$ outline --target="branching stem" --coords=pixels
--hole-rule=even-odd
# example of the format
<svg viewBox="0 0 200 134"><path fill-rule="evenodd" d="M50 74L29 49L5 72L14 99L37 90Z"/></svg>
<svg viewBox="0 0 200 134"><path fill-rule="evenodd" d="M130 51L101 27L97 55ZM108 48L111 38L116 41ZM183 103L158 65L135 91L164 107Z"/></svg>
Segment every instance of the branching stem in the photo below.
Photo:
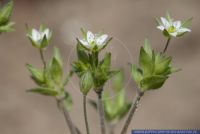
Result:
<svg viewBox="0 0 200 134"><path fill-rule="evenodd" d="M135 112L137 108L141 98L144 94L143 92L137 92L136 96L133 101L129 114L126 121L125 122L124 126L120 134L126 134L128 128L132 119Z"/></svg>
<svg viewBox="0 0 200 134"><path fill-rule="evenodd" d="M68 111L65 106L64 104L64 100L62 98L61 100L57 100L58 106L60 108L63 113L65 117L65 119L71 133L72 134L78 134L77 130L73 123L72 122L71 118Z"/></svg>

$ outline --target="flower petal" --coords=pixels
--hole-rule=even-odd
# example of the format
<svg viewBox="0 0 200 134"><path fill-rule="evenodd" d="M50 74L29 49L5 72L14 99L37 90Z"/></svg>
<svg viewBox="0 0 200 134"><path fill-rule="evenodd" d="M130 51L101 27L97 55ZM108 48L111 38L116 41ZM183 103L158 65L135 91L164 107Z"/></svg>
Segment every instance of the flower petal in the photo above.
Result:
<svg viewBox="0 0 200 134"><path fill-rule="evenodd" d="M172 33L168 33L171 35L175 37L178 35L178 32L174 32Z"/></svg>
<svg viewBox="0 0 200 134"><path fill-rule="evenodd" d="M187 28L181 28L177 31L180 33L189 32L191 32L191 30Z"/></svg>
<svg viewBox="0 0 200 134"><path fill-rule="evenodd" d="M169 20L165 19L167 18L161 17L161 22L162 20L163 26L166 28L164 29L168 29L171 25L170 22L167 21Z"/></svg>
<svg viewBox="0 0 200 134"><path fill-rule="evenodd" d="M36 29L32 29L32 39L36 42L40 40L41 38L40 34Z"/></svg>
<svg viewBox="0 0 200 134"><path fill-rule="evenodd" d="M105 34L103 35L102 35L95 40L95 43L99 46L103 45L108 37L108 36L109 35Z"/></svg>
<svg viewBox="0 0 200 134"><path fill-rule="evenodd" d="M42 36L43 38L46 34L47 40L49 38L50 34L50 30L49 29L45 29L43 33L42 32Z"/></svg>
<svg viewBox="0 0 200 134"><path fill-rule="evenodd" d="M174 28L175 26L175 29L179 29L181 26L181 21L177 21L173 22L173 24Z"/></svg>
<svg viewBox="0 0 200 134"><path fill-rule="evenodd" d="M90 44L84 39L80 39L78 40L82 43L81 44L88 48L89 45L90 47Z"/></svg>
<svg viewBox="0 0 200 134"><path fill-rule="evenodd" d="M164 26L160 26L162 25L158 26L157 27L157 28L163 31L165 29Z"/></svg>
<svg viewBox="0 0 200 134"><path fill-rule="evenodd" d="M88 43L92 43L93 42L95 37L94 38L94 34L90 31L88 31L87 34L87 39Z"/></svg>

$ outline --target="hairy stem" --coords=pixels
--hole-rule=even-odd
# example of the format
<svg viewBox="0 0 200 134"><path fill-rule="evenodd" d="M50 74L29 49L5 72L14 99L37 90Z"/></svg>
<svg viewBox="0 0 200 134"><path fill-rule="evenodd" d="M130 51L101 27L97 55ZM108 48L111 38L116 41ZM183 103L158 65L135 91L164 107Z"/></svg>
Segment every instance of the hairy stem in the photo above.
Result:
<svg viewBox="0 0 200 134"><path fill-rule="evenodd" d="M84 117L85 121L86 129L87 134L90 134L88 121L87 117L87 113L86 100L86 95L83 95L83 103Z"/></svg>
<svg viewBox="0 0 200 134"><path fill-rule="evenodd" d="M98 108L100 120L101 134L106 134L105 124L104 115L104 110L102 102L102 92L98 93L97 92L98 99L98 103L97 101L98 105L97 103L98 107Z"/></svg>
<svg viewBox="0 0 200 134"><path fill-rule="evenodd" d="M164 54L166 52L170 42L171 38L169 37L167 40L165 47L162 53Z"/></svg>
<svg viewBox="0 0 200 134"><path fill-rule="evenodd" d="M44 67L44 70L46 70L46 62L44 57L43 50L41 49L39 49L40 56Z"/></svg>
<svg viewBox="0 0 200 134"><path fill-rule="evenodd" d="M125 122L124 126L120 134L126 134L128 128L132 119L135 112L137 108L141 98L144 94L143 92L137 92L136 96L133 101L129 114L126 121Z"/></svg>
<svg viewBox="0 0 200 134"><path fill-rule="evenodd" d="M62 98L61 100L57 100L58 105L61 110L63 113L67 124L71 133L72 134L78 134L77 128L76 128L72 122L71 118L67 109L65 108L64 101Z"/></svg>

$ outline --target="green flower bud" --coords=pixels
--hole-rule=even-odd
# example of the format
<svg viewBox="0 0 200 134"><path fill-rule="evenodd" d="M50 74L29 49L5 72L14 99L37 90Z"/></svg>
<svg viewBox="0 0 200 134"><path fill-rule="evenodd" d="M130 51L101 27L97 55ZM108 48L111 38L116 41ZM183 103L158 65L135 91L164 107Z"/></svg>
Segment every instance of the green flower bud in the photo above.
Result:
<svg viewBox="0 0 200 134"><path fill-rule="evenodd" d="M87 95L87 94L93 86L93 79L92 75L90 71L86 71L81 77L80 80L80 84L79 82L81 92L85 95Z"/></svg>

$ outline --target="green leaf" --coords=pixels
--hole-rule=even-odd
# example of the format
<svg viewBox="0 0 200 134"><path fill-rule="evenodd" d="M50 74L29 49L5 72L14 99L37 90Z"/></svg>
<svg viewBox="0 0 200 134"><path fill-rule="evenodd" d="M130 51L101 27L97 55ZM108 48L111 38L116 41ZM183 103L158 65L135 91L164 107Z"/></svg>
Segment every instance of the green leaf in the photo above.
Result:
<svg viewBox="0 0 200 134"><path fill-rule="evenodd" d="M124 81L122 71L118 72L113 78L112 83L112 87L114 91L121 91L123 87L123 79Z"/></svg>
<svg viewBox="0 0 200 134"><path fill-rule="evenodd" d="M87 71L88 68L89 67L82 62L80 61L76 61L72 63L72 68L73 72L75 72L80 78L84 72Z"/></svg>
<svg viewBox="0 0 200 134"><path fill-rule="evenodd" d="M70 71L68 75L66 77L63 85L66 86L72 76L73 76L74 72L72 71Z"/></svg>
<svg viewBox="0 0 200 134"><path fill-rule="evenodd" d="M7 32L11 32L16 30L12 27L16 24L13 22L9 22L8 24L0 26L0 33Z"/></svg>
<svg viewBox="0 0 200 134"><path fill-rule="evenodd" d="M42 87L37 87L39 88L34 88L26 91L31 92L37 93L48 96L56 96L57 94L57 92L51 89Z"/></svg>
<svg viewBox="0 0 200 134"><path fill-rule="evenodd" d="M135 81L138 86L139 88L140 86L140 82L142 79L143 78L141 70L140 70L134 65L132 65L131 69L131 73L132 77Z"/></svg>
<svg viewBox="0 0 200 134"><path fill-rule="evenodd" d="M44 83L44 77L43 72L44 71L37 69L31 65L29 64L26 65L26 66L29 71L30 71L32 79L38 84L40 85Z"/></svg>
<svg viewBox="0 0 200 134"><path fill-rule="evenodd" d="M110 71L108 72L106 80L110 79L111 78L120 72L120 70L113 70L115 71Z"/></svg>
<svg viewBox="0 0 200 134"><path fill-rule="evenodd" d="M182 27L188 28L190 26L193 19L192 17L188 19L182 23Z"/></svg>
<svg viewBox="0 0 200 134"><path fill-rule="evenodd" d="M80 43L79 41L77 44L77 53L78 59L84 63L88 63L89 62L89 58L86 52L85 51L85 50Z"/></svg>
<svg viewBox="0 0 200 134"><path fill-rule="evenodd" d="M73 103L72 98L68 92L65 92L64 104L68 111L69 109L69 112L72 108Z"/></svg>
<svg viewBox="0 0 200 134"><path fill-rule="evenodd" d="M11 15L12 14L13 6L13 1L11 1L7 3L0 11L0 25L4 25L8 23Z"/></svg>
<svg viewBox="0 0 200 134"><path fill-rule="evenodd" d="M53 57L50 63L49 71L52 79L54 82L58 84L62 82L62 78L63 72L62 67L60 65L58 60L54 57Z"/></svg>
<svg viewBox="0 0 200 134"><path fill-rule="evenodd" d="M100 62L100 66L102 70L108 71L110 69L111 61L111 53L106 53L104 59Z"/></svg>
<svg viewBox="0 0 200 134"><path fill-rule="evenodd" d="M83 75L82 75L79 83L81 92L85 95L87 95L87 94L93 86L93 79L92 75L90 71L85 72Z"/></svg>
<svg viewBox="0 0 200 134"><path fill-rule="evenodd" d="M155 75L153 76L152 76L144 78L141 82L141 86L143 91L156 89L161 88L164 83L168 77L166 76Z"/></svg>
<svg viewBox="0 0 200 134"><path fill-rule="evenodd" d="M147 53L144 49L145 48L141 47L140 52L139 63L142 69L143 73L144 76L148 76L152 74L153 73L154 65L154 58L152 54L152 56Z"/></svg>

